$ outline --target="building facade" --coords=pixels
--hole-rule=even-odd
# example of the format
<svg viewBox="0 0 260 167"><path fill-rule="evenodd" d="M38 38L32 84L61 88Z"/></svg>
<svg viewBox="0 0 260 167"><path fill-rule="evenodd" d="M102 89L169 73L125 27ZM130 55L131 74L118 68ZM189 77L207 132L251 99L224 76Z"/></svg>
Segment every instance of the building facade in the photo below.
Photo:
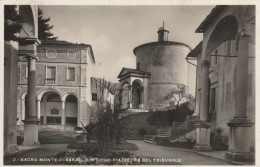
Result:
<svg viewBox="0 0 260 167"><path fill-rule="evenodd" d="M229 149L225 157L237 160L245 160L254 158L253 154L255 146L255 132L254 128L255 116L255 6L216 6L196 30L197 33L203 33L203 40L193 51L189 53L187 58L197 58L197 75L196 98L196 110L195 114L200 116L201 123L197 129L197 143L194 149L201 151L210 150L209 139L209 133L212 127L224 129L223 135L229 136Z"/></svg>
<svg viewBox="0 0 260 167"><path fill-rule="evenodd" d="M186 55L190 52L191 48L187 45L182 43L172 41L168 41L168 37L169 31L163 26L158 29L158 41L144 44L139 46L134 49L134 53L136 57L136 69L123 68L120 73L118 77L121 84L123 97L122 104L123 108L134 108L152 110L162 110L170 106L172 99L167 99L167 97L171 91L171 90L176 88L178 84L187 85L187 78L188 64L185 59Z"/></svg>
<svg viewBox="0 0 260 167"><path fill-rule="evenodd" d="M76 126L80 126L82 122L85 126L90 121L91 87L92 67L95 63L95 60L91 46L84 44L76 44L64 41L47 40L42 42L37 49L36 74L36 99L37 117L40 122L40 129L49 129L72 130ZM18 64L17 109L17 114L19 129L23 130L23 121L25 116L27 97L28 71L28 63L24 57L19 57Z"/></svg>
<svg viewBox="0 0 260 167"><path fill-rule="evenodd" d="M92 122L95 122L97 118L98 110L103 102L111 104L111 107L114 107L113 106L117 99L115 99L119 97L114 95L117 94L118 90L118 83L113 83L109 82L104 79L92 77L91 80L91 98L92 96L91 103L91 109L90 118Z"/></svg>

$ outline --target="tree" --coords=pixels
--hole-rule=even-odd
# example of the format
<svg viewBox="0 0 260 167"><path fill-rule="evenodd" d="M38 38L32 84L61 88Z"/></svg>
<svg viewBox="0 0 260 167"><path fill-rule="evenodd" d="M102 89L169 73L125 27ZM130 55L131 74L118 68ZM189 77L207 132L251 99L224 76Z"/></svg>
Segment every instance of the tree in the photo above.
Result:
<svg viewBox="0 0 260 167"><path fill-rule="evenodd" d="M55 35L50 31L53 27L53 25L49 25L50 17L48 18L44 18L43 16L43 12L39 7L38 9L38 39L43 40L55 40L58 38L56 37L52 37Z"/></svg>
<svg viewBox="0 0 260 167"><path fill-rule="evenodd" d="M13 40L13 41L17 41L19 37L18 38L18 34L22 28L22 18L18 13L16 9L17 6L13 5L5 5L4 8L4 40L8 41Z"/></svg>
<svg viewBox="0 0 260 167"><path fill-rule="evenodd" d="M119 89L115 87L117 86L112 86L110 82L108 82L103 79L104 80L96 81L96 86L98 89L98 98L96 104L96 136L102 153L105 155L107 152L112 146L115 140L117 145L118 144L120 140L120 136L122 135L123 131L123 123L120 119L121 110L120 109L120 96ZM113 94L113 98L109 98L111 94Z"/></svg>
<svg viewBox="0 0 260 167"><path fill-rule="evenodd" d="M180 104L183 100L187 101L191 99L189 98L193 97L187 92L187 88L189 88L187 86L182 84L178 84L177 87L173 88L166 97L167 100L171 99L175 106L178 108Z"/></svg>

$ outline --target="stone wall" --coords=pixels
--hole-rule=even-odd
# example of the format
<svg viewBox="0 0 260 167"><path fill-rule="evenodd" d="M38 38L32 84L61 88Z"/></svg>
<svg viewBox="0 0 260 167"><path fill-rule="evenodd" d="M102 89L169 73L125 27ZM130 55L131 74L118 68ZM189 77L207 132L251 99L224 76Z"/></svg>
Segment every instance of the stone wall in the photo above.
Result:
<svg viewBox="0 0 260 167"><path fill-rule="evenodd" d="M185 59L186 56L190 50L188 47L180 45L162 45L158 44L158 46L152 46L146 45L141 47L136 50L136 63L140 62L140 70L151 73L150 83L148 86L148 93L145 97L148 108L164 108L170 106L170 100L166 100L166 96L169 94L172 89L176 87L176 84L182 84L187 85L187 75L188 65Z"/></svg>
<svg viewBox="0 0 260 167"><path fill-rule="evenodd" d="M18 47L18 43L14 42L5 42L4 45L4 64L5 62L4 69L4 74L5 72L4 79L4 128L4 154L11 154L17 151L18 151L17 146L17 137L16 124L17 118L16 114L17 110L16 100L17 94L17 74L18 68L17 70Z"/></svg>

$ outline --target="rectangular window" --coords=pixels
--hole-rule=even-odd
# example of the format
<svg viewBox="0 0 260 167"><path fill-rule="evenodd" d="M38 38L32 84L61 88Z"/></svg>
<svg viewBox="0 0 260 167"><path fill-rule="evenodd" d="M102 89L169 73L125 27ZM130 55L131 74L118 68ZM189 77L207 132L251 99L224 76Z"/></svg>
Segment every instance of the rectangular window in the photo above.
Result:
<svg viewBox="0 0 260 167"><path fill-rule="evenodd" d="M40 119L40 124L42 124L43 126L44 122L44 116L41 116Z"/></svg>
<svg viewBox="0 0 260 167"><path fill-rule="evenodd" d="M226 83L226 95L225 100L227 101L231 100L231 82L227 82L229 83Z"/></svg>
<svg viewBox="0 0 260 167"><path fill-rule="evenodd" d="M215 109L216 101L216 88L212 88L210 91L210 113L213 113L211 114L215 113L216 107Z"/></svg>
<svg viewBox="0 0 260 167"><path fill-rule="evenodd" d="M25 65L25 78L28 79L28 65Z"/></svg>
<svg viewBox="0 0 260 167"><path fill-rule="evenodd" d="M216 65L217 63L218 50L215 50L214 55L216 56L213 56L213 65Z"/></svg>
<svg viewBox="0 0 260 167"><path fill-rule="evenodd" d="M66 124L69 125L77 125L77 117L66 117Z"/></svg>
<svg viewBox="0 0 260 167"><path fill-rule="evenodd" d="M47 116L47 124L51 124L60 125L61 123L61 117L55 117Z"/></svg>
<svg viewBox="0 0 260 167"><path fill-rule="evenodd" d="M47 66L46 69L46 83L49 84L55 84L56 76L56 67L54 66L49 67L51 66Z"/></svg>
<svg viewBox="0 0 260 167"><path fill-rule="evenodd" d="M137 63L137 68L135 69L140 70L140 62Z"/></svg>
<svg viewBox="0 0 260 167"><path fill-rule="evenodd" d="M227 44L227 56L231 56L231 41L228 41Z"/></svg>
<svg viewBox="0 0 260 167"><path fill-rule="evenodd" d="M70 67L68 68L67 69L67 80L71 81L75 81L75 68L74 67Z"/></svg>
<svg viewBox="0 0 260 167"><path fill-rule="evenodd" d="M97 101L97 93L92 93L92 101Z"/></svg>
<svg viewBox="0 0 260 167"><path fill-rule="evenodd" d="M252 74L248 74L248 77L247 81L248 79L247 90L247 97L253 96L252 95L253 87L252 83L253 85L253 75Z"/></svg>

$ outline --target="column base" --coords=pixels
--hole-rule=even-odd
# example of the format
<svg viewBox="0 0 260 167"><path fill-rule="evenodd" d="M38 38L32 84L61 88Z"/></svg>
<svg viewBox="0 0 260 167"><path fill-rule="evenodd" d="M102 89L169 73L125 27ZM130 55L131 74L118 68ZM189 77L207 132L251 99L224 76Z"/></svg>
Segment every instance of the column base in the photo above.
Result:
<svg viewBox="0 0 260 167"><path fill-rule="evenodd" d="M213 125L207 122L200 122L194 125L197 127L196 145L193 148L194 151L202 151L200 152L207 151L212 151L212 147L210 145L210 129L212 126Z"/></svg>
<svg viewBox="0 0 260 167"><path fill-rule="evenodd" d="M212 147L209 145L204 145L196 144L193 148L194 151L204 152L208 151L212 151Z"/></svg>
<svg viewBox="0 0 260 167"><path fill-rule="evenodd" d="M128 103L128 109L132 109L132 103Z"/></svg>
<svg viewBox="0 0 260 167"><path fill-rule="evenodd" d="M8 145L6 149L5 154L8 155L13 154L18 152L18 148L16 144L12 144L14 145Z"/></svg>
<svg viewBox="0 0 260 167"><path fill-rule="evenodd" d="M228 124L230 130L229 137L229 151L226 152L225 155L226 158L229 159L240 161L254 160L254 152L251 152L250 149L250 144L251 146L250 140L251 142L250 138L254 132L254 131L251 130L251 128L253 125L253 124L249 119L245 118L233 118Z"/></svg>
<svg viewBox="0 0 260 167"><path fill-rule="evenodd" d="M255 154L252 152L235 152L229 151L225 153L225 157L226 159L230 159L236 161L251 161L255 159Z"/></svg>
<svg viewBox="0 0 260 167"><path fill-rule="evenodd" d="M38 146L40 144L38 140L38 125L34 123L35 124L31 123L26 123L25 121L24 130L24 143L23 141L22 145L27 146Z"/></svg>
<svg viewBox="0 0 260 167"><path fill-rule="evenodd" d="M23 142L21 145L27 147L40 148L41 148L41 146L40 142L37 142L30 144L27 143L27 144Z"/></svg>

